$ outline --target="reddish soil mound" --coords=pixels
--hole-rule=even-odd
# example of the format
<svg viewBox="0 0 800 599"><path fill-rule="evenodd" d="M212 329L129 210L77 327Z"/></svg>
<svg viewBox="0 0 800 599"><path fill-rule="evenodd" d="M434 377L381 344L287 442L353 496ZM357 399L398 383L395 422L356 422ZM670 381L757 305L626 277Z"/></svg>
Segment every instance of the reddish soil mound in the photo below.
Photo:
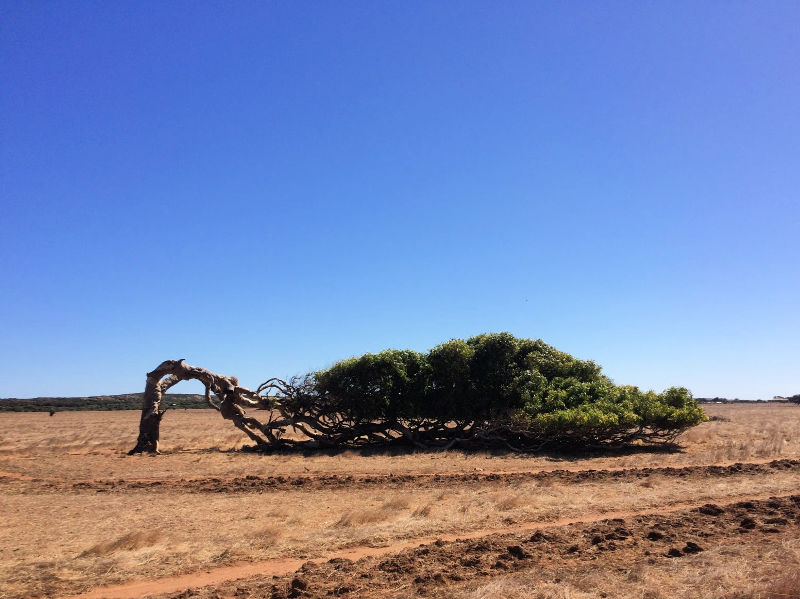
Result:
<svg viewBox="0 0 800 599"><path fill-rule="evenodd" d="M722 506L707 504L690 510L548 527L534 533L498 534L476 539L435 542L389 555L368 557L354 561L337 557L325 563L308 562L292 574L279 577L256 577L168 595L173 599L193 597L208 599L224 596L263 597L286 599L298 597L317 598L336 596L365 597L382 597L399 588L405 588L409 595L447 596L447 589L465 582L491 578L511 572L530 571L544 581L560 581L559 577L590 568L609 568L624 564L626 568L641 562L652 564L665 560L682 559L702 552L720 543L741 542L748 536L759 542L796 538L800 533L800 494L761 501L748 501Z"/></svg>
<svg viewBox="0 0 800 599"><path fill-rule="evenodd" d="M318 489L344 487L353 488L383 487L388 488L402 488L412 485L416 487L438 487L446 485L494 482L513 484L525 481L534 481L545 484L552 482L575 484L613 480L618 481L645 479L653 475L669 477L694 478L723 477L746 475L766 474L778 471L800 471L800 460L783 459L765 463L739 463L727 466L699 466L652 468L635 468L608 470L582 470L578 471L562 470L510 473L474 473L381 475L359 476L334 474L313 476L268 476L264 477L253 475L228 479L212 478L177 480L91 480L68 484L72 489L98 492L114 490L123 491L132 489L181 491L199 493L239 493L292 489ZM60 487L59 481L36 481L47 487Z"/></svg>

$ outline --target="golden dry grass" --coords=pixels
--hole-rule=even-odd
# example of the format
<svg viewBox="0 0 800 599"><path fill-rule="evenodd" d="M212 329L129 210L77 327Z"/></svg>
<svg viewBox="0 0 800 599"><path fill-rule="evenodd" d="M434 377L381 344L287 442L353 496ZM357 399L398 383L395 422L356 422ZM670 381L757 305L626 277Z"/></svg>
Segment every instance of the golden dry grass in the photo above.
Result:
<svg viewBox="0 0 800 599"><path fill-rule="evenodd" d="M705 407L709 415L725 418L705 423L685 433L680 440L685 451L671 454L637 453L612 457L599 455L558 457L535 457L507 453L451 451L447 452L376 454L364 456L356 449L335 454L265 456L235 452L250 441L216 412L209 410L192 410L169 412L162 423L162 444L166 455L156 459L146 455L129 458L124 453L135 444L139 413L132 411L108 412L61 412L52 417L45 413L0 413L0 471L11 471L44 478L52 476L80 479L95 475L110 478L166 480L207 476L350 474L385 474L457 472L515 472L537 470L721 464L800 457L800 428L798 424L799 406L786 404L732 405L712 404ZM69 455L81 457L73 460L64 459Z"/></svg>
<svg viewBox="0 0 800 599"><path fill-rule="evenodd" d="M754 599L758 599L757 595L767 599L796 599L800 598L800 566L796 566L798 570L788 575L781 576L776 580L768 585L763 591L753 593Z"/></svg>
<svg viewBox="0 0 800 599"><path fill-rule="evenodd" d="M46 414L0 414L0 493L0 581L0 596L52 595L105 583L184 572L226 564L285 556L304 558L325 555L338 548L360 545L381 546L400 540L502 528L521 522L550 522L593 514L667 508L690 499L699 503L753 496L797 492L799 480L793 472L713 479L679 478L654 475L646 479L589 481L578 485L529 479L510 485L506 481L396 487L289 489L247 493L188 493L173 489L131 489L103 492L70 487L74 483L93 479L177 481L184 479L254 475L363 475L461 473L502 473L656 466L706 465L800 457L800 407L784 405L712 405L708 413L720 417L685 434L683 452L559 458L484 452L445 452L361 455L354 450L331 455L260 455L236 451L247 439L212 411L179 411L166 415L162 432L165 455L127 457L124 452L134 444L139 415L135 412L63 412L51 418ZM514 578L491 582L508 588L467 591L514 597ZM569 597L580 597L581 589L575 587Z"/></svg>
<svg viewBox="0 0 800 599"><path fill-rule="evenodd" d="M118 551L133 551L155 545L163 539L163 535L158 530L143 530L125 534L117 539L110 541L104 541L92 546L80 554L79 557L88 557L105 556Z"/></svg>

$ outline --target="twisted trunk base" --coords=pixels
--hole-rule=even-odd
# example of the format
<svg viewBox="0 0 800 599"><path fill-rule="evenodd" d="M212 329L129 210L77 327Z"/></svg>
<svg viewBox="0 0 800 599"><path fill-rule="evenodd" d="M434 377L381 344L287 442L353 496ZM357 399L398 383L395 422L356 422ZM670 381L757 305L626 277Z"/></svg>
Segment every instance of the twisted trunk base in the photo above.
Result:
<svg viewBox="0 0 800 599"><path fill-rule="evenodd" d="M190 366L181 359L164 361L152 371L147 373L137 445L127 455L146 452L159 454L159 438L160 422L168 408L161 410L160 406L164 393L178 382L191 379L198 380L204 384L206 399L210 407L219 411L224 418L232 420L237 427L241 429L260 445L265 442L248 429L249 421L261 426L257 420L247 417L241 406L258 406L263 404L258 394L245 388L239 387L237 378L223 376L201 368ZM212 399L212 394L218 398L222 398L221 402Z"/></svg>

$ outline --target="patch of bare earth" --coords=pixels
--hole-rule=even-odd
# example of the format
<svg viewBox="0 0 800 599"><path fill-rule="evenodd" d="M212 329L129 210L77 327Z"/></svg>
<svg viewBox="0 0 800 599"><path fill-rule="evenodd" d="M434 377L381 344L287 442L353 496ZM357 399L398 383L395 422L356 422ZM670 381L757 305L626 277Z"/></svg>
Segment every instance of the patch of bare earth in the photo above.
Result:
<svg viewBox="0 0 800 599"><path fill-rule="evenodd" d="M487 452L357 452L261 455L236 451L246 440L214 411L169 412L162 428L165 456L125 456L135 440L139 415L135 412L80 412L48 414L0 414L0 497L0 597L59 597L98 589L93 596L132 597L212 585L194 592L200 596L272 596L597 597L763 597L791 586L800 559L795 495L800 487L800 411L796 405L709 406L715 419L685 434L680 451L668 453L643 451L579 456L528 456ZM697 509L708 503L724 510L714 517ZM641 538L652 530L664 535L657 539ZM532 542L538 531L547 538ZM756 524L741 526L748 517Z"/></svg>
<svg viewBox="0 0 800 599"><path fill-rule="evenodd" d="M530 597L725 597L769 597L786 590L789 597L797 596L797 573L800 569L800 495L757 501L748 501L725 505L707 504L688 510L546 527L531 533L494 534L472 539L439 541L387 555L365 557L357 561L335 558L323 563L308 562L291 574L278 577L253 577L244 581L229 582L163 597L196 597L203 599L222 596L288 598L345 596L369 598L426 596L439 598Z"/></svg>

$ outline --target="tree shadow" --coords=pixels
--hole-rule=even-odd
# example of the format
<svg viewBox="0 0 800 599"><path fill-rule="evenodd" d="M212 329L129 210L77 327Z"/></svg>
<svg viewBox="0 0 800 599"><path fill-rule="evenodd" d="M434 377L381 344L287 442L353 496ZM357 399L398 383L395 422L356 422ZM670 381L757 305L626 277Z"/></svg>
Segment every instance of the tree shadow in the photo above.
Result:
<svg viewBox="0 0 800 599"><path fill-rule="evenodd" d="M251 445L229 450L230 453L253 453L265 455L300 456L309 458L322 456L333 457L344 455L366 457L393 457L443 455L454 455L466 457L477 456L533 458L545 458L555 461L572 461L601 458L661 454L667 455L685 453L683 446L674 442L654 444L635 444L623 446L585 447L556 446L534 451L517 451L503 447L462 446L445 449L436 447L422 448L406 443L375 444L354 447L350 446L320 448L300 445L267 448Z"/></svg>

